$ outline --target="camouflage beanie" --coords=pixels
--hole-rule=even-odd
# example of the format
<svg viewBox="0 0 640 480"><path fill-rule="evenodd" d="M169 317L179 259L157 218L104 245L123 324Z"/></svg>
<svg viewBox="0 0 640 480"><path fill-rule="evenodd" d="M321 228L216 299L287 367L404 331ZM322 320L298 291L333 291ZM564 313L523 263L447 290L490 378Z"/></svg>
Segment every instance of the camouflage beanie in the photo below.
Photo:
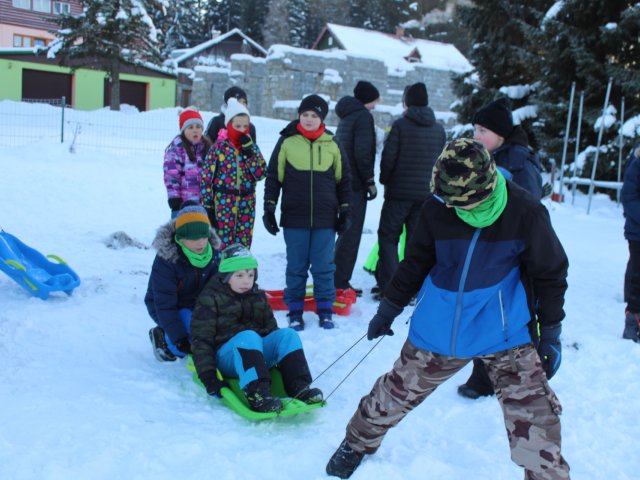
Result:
<svg viewBox="0 0 640 480"><path fill-rule="evenodd" d="M470 205L484 200L494 191L497 182L496 163L482 144L470 138L459 138L447 144L434 165L430 187L432 192L448 205L458 207Z"/></svg>

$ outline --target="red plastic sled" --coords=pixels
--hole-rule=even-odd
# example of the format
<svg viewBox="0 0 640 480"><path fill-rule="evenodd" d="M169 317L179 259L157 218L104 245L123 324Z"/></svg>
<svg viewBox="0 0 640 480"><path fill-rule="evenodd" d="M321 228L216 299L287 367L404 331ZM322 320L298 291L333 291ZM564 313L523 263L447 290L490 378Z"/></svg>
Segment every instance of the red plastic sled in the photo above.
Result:
<svg viewBox="0 0 640 480"><path fill-rule="evenodd" d="M333 305L333 312L339 315L345 316L351 314L351 307L356 301L356 292L352 289L338 289L336 292L336 299ZM265 292L270 305L273 310L288 310L283 297L285 291L281 290L266 290ZM304 310L316 312L317 308L316 303L312 295L312 287L307 287L307 292L304 301Z"/></svg>

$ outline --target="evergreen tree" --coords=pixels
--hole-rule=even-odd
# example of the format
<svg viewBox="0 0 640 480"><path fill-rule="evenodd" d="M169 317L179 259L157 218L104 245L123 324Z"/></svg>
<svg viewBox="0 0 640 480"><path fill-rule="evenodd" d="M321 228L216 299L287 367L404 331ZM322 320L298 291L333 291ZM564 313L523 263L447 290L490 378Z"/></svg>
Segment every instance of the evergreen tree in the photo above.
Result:
<svg viewBox="0 0 640 480"><path fill-rule="evenodd" d="M243 8L243 4L242 0L208 0L204 6L205 12L205 25L209 33L208 37L210 38L212 29L224 33L236 28L242 28Z"/></svg>
<svg viewBox="0 0 640 480"><path fill-rule="evenodd" d="M312 45L307 45L307 21L309 9L308 8L308 0L289 0L288 5L288 24L290 28L289 44L296 47L309 47Z"/></svg>
<svg viewBox="0 0 640 480"><path fill-rule="evenodd" d="M608 78L614 79L608 109L616 119L604 132L601 152L596 177L600 179L613 179L617 177L617 164L620 121L619 110L622 96L626 98L625 113L626 118L640 113L638 102L640 98L640 54L638 50L638 40L640 33L640 5L635 1L610 0L606 2L590 0L565 0L545 18L543 43L544 59L540 70L542 86L537 93L535 100L539 107L539 115L545 120L537 126L549 156L560 160L565 132L571 81L576 81L576 100L574 104L574 115L570 135L573 143L576 130L577 102L580 92L584 92L583 120L581 134L581 150L597 144L598 130L595 122L602 114ZM582 175L590 177L593 159L589 158ZM569 146L568 163L572 162L575 143ZM624 150L625 157L631 145L629 141Z"/></svg>
<svg viewBox="0 0 640 480"><path fill-rule="evenodd" d="M315 42L327 23L333 23L342 25L347 24L344 13L349 11L350 4L350 0L325 0L322 2L309 2L309 12L307 26L307 39L306 44L310 46Z"/></svg>
<svg viewBox="0 0 640 480"><path fill-rule="evenodd" d="M461 99L454 109L461 123L468 123L477 109L489 102L508 93L503 87L528 85L534 88L540 76L541 59L537 45L540 40L537 33L545 12L552 4L553 0L532 0L526 3L513 0L477 0L472 6L457 6L455 18L469 34L473 45L469 58L475 70L466 74L454 75L453 86L456 95ZM514 110L529 103L528 95L512 95L512 101ZM525 121L522 126L530 132L530 121ZM527 93L531 91L526 88L520 88L520 93ZM535 147L535 138L530 138Z"/></svg>
<svg viewBox="0 0 640 480"><path fill-rule="evenodd" d="M263 36L266 46L270 46L274 44L288 44L289 29L287 19L287 0L270 0L269 5L268 12L265 20L265 24L263 30Z"/></svg>
<svg viewBox="0 0 640 480"><path fill-rule="evenodd" d="M114 0L107 2L99 0L84 0L84 11L78 15L60 15L53 20L59 27L56 40L49 45L48 56L58 56L60 63L75 69L82 66L99 64L107 73L110 82L112 110L120 110L120 70L122 65L139 65L147 62L158 64L162 61L158 47L157 31L146 9L164 9L164 2L157 0Z"/></svg>
<svg viewBox="0 0 640 480"><path fill-rule="evenodd" d="M245 0L243 3L242 30L255 41L261 44L264 42L263 30L269 6L269 0Z"/></svg>
<svg viewBox="0 0 640 480"><path fill-rule="evenodd" d="M155 12L154 22L162 35L162 39L161 43L163 56L167 58L172 50L183 48L189 48L199 44L210 38L210 32L205 30L204 17L200 8L201 0L176 0L168 3L166 14L159 12Z"/></svg>
<svg viewBox="0 0 640 480"><path fill-rule="evenodd" d="M264 38L267 45L279 43L300 47L309 47L307 32L307 25L309 9L309 4L308 0L271 0L269 3L269 8L263 31Z"/></svg>

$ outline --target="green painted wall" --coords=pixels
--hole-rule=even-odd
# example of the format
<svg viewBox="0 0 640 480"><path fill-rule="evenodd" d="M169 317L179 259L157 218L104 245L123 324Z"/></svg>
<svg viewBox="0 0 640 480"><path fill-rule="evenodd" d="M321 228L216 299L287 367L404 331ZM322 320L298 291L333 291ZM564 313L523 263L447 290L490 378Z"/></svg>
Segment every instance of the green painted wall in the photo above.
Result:
<svg viewBox="0 0 640 480"><path fill-rule="evenodd" d="M18 101L22 100L22 69L28 69L69 74L71 70L65 67L5 59L0 59L0 99L6 99ZM104 96L104 79L106 75L104 72L79 68L75 73L73 85L74 107L81 110L92 110L102 108ZM148 109L168 108L176 106L176 80L172 78L165 78L149 77L142 75L122 74L120 79L132 81L147 83Z"/></svg>

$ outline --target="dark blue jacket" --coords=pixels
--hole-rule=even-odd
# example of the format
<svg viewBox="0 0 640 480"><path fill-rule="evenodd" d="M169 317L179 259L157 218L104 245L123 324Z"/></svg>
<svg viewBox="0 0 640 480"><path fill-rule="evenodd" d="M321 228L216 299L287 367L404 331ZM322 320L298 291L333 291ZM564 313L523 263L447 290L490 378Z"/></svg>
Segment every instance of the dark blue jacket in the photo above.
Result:
<svg viewBox="0 0 640 480"><path fill-rule="evenodd" d="M507 182L508 200L503 213L492 225L479 230L463 222L452 208L448 208L434 197L424 203L418 224L405 252L405 256L385 292L385 297L398 306L406 306L414 294L418 293L415 310L411 318L409 337L414 346L449 356L466 358L498 352L532 341L535 313L540 324L549 326L557 324L564 318L564 296L567 286L568 259L551 225L547 210L541 203L512 182Z"/></svg>
<svg viewBox="0 0 640 480"><path fill-rule="evenodd" d="M625 218L624 235L627 240L636 241L640 241L640 144L634 148L629 157L626 164L621 195L621 199Z"/></svg>
<svg viewBox="0 0 640 480"><path fill-rule="evenodd" d="M542 168L538 157L529 146L525 131L520 126L516 126L503 145L494 150L492 154L495 159L497 166L502 167L507 170L512 174L512 181L529 192L537 199L541 199L542 195L542 183L541 172Z"/></svg>
<svg viewBox="0 0 640 480"><path fill-rule="evenodd" d="M144 301L150 316L165 332L171 340L175 344L187 338L187 332L180 319L179 310L184 308L193 310L198 296L207 282L217 271L216 254L211 261L205 268L198 268L190 264L180 247L174 240L175 232L175 220L172 220L158 229L153 245L158 252L154 260ZM220 246L220 240L212 229L210 241L215 251Z"/></svg>

